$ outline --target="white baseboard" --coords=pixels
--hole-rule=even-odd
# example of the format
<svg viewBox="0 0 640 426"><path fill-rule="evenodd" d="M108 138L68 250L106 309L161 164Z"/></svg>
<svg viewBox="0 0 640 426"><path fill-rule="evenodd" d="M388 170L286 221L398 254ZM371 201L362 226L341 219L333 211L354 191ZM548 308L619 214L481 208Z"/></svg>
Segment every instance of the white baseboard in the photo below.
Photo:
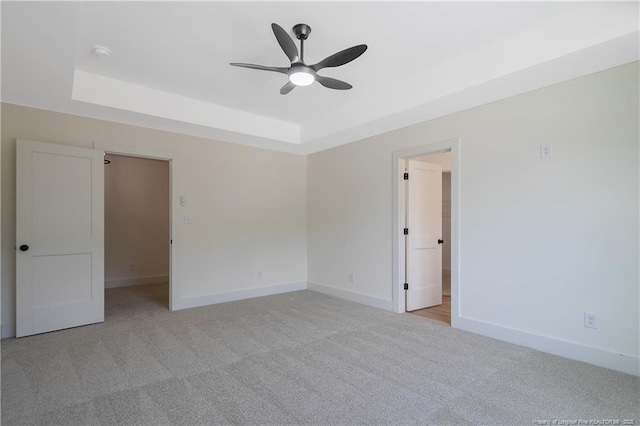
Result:
<svg viewBox="0 0 640 426"><path fill-rule="evenodd" d="M640 358L591 347L546 336L539 335L486 322L463 317L452 318L452 327L503 341L538 350L544 352L579 361L637 376L640 375Z"/></svg>
<svg viewBox="0 0 640 426"><path fill-rule="evenodd" d="M168 275L157 275L153 276L149 276L139 277L105 281L105 288L109 289L110 288L126 287L140 285L162 283L167 282L168 284L169 279Z"/></svg>
<svg viewBox="0 0 640 426"><path fill-rule="evenodd" d="M11 323L3 323L0 328L0 338L5 339L3 338L8 338L15 337L16 333L15 324Z"/></svg>
<svg viewBox="0 0 640 426"><path fill-rule="evenodd" d="M556 355L633 375L640 376L640 358L582 345L545 336L538 335L523 331L465 317L452 317L452 327L462 330ZM267 287L262 287L195 297L183 298L174 302L174 310L178 310L233 301L297 291L306 289L388 311L393 311L392 302L377 298L317 283L298 282ZM0 327L0 338L15 337L15 323L3 323ZM146 284L151 282L139 283Z"/></svg>
<svg viewBox="0 0 640 426"><path fill-rule="evenodd" d="M307 286L309 290L347 300L384 310L393 312L393 305L392 301L385 300L338 288L316 283L309 282Z"/></svg>
<svg viewBox="0 0 640 426"><path fill-rule="evenodd" d="M307 282L298 282L265 287L260 287L242 290L193 297L181 298L173 302L173 310L178 310L216 304L259 297L272 295L302 290L307 289Z"/></svg>

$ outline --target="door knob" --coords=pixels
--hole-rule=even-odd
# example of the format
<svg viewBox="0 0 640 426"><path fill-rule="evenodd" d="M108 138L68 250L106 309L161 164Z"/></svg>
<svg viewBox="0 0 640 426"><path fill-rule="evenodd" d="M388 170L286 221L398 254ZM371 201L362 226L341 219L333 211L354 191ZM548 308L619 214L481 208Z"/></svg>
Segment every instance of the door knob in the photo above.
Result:
<svg viewBox="0 0 640 426"><path fill-rule="evenodd" d="M444 240L440 239L437 240L438 244L443 244L444 242Z"/></svg>
<svg viewBox="0 0 640 426"><path fill-rule="evenodd" d="M25 244L24 244L20 246L19 249L24 252L29 250L29 246Z"/></svg>

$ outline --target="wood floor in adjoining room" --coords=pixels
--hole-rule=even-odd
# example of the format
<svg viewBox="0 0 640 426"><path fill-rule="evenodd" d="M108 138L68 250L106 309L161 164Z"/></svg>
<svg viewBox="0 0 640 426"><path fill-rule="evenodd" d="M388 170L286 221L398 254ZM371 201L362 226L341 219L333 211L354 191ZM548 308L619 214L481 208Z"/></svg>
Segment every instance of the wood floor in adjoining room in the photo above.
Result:
<svg viewBox="0 0 640 426"><path fill-rule="evenodd" d="M451 296L442 296L442 304L433 307L416 310L409 313L449 324L451 324Z"/></svg>
<svg viewBox="0 0 640 426"><path fill-rule="evenodd" d="M443 270L442 279L442 303L443 304L427 308L411 311L409 313L451 325L451 276L449 271Z"/></svg>

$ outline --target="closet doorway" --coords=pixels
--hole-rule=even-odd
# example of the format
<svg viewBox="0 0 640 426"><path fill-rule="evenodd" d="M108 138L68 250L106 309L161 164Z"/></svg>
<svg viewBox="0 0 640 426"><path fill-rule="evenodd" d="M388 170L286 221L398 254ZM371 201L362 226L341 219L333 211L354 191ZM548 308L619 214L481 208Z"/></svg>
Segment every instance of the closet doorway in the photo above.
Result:
<svg viewBox="0 0 640 426"><path fill-rule="evenodd" d="M160 308L169 309L170 244L170 161L113 154L105 154L105 235L105 320L131 315Z"/></svg>

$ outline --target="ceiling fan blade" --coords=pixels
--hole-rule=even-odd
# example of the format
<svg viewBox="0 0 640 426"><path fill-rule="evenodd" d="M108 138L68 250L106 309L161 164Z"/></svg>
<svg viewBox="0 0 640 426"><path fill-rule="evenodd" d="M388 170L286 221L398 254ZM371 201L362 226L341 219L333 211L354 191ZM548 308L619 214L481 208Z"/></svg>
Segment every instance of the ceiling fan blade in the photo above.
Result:
<svg viewBox="0 0 640 426"><path fill-rule="evenodd" d="M261 70L277 72L285 74L287 74L288 70L288 68L280 67L272 67L260 65L243 63L230 63L230 65L234 66L247 68Z"/></svg>
<svg viewBox="0 0 640 426"><path fill-rule="evenodd" d="M292 91L296 86L296 85L289 81L280 89L280 94L283 95L285 95Z"/></svg>
<svg viewBox="0 0 640 426"><path fill-rule="evenodd" d="M276 23L272 23L272 29L277 40L282 49L292 63L299 61L299 57L298 50L293 40L283 28Z"/></svg>
<svg viewBox="0 0 640 426"><path fill-rule="evenodd" d="M346 49L345 49L326 58L320 62L312 66L316 71L328 67L335 67L343 65L350 62L354 60L363 54L367 49L367 45L363 44Z"/></svg>
<svg viewBox="0 0 640 426"><path fill-rule="evenodd" d="M325 87L338 90L348 90L352 88L351 85L343 81L327 77L316 75L316 79L319 83Z"/></svg>

